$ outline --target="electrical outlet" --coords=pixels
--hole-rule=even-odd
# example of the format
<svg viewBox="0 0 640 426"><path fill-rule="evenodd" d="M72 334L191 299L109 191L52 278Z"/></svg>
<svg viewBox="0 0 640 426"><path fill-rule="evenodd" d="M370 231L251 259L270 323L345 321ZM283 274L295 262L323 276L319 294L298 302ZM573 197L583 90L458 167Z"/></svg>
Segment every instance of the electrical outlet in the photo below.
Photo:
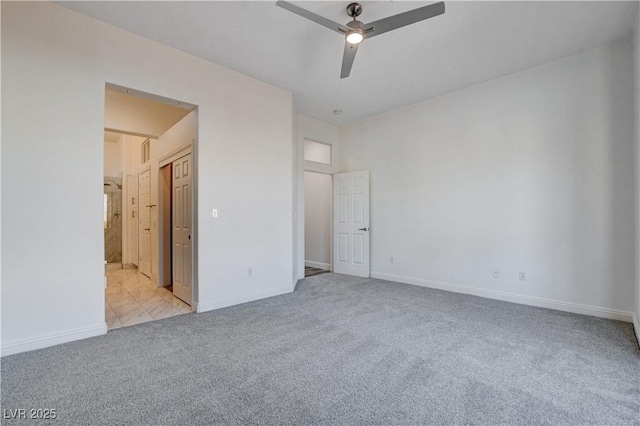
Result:
<svg viewBox="0 0 640 426"><path fill-rule="evenodd" d="M250 277L251 277L253 272L252 269L253 268L248 268L247 272L247 276Z"/></svg>
<svg viewBox="0 0 640 426"><path fill-rule="evenodd" d="M213 218L217 218L218 216L218 209L212 209L212 216Z"/></svg>
<svg viewBox="0 0 640 426"><path fill-rule="evenodd" d="M395 258L394 256L390 256L390 260L389 258L390 263L393 263L391 264L395 263Z"/></svg>
<svg viewBox="0 0 640 426"><path fill-rule="evenodd" d="M492 270L492 274L493 278L499 278L499 270L495 268L493 269Z"/></svg>
<svg viewBox="0 0 640 426"><path fill-rule="evenodd" d="M526 281L526 272L524 271L519 271L519 280L522 281Z"/></svg>

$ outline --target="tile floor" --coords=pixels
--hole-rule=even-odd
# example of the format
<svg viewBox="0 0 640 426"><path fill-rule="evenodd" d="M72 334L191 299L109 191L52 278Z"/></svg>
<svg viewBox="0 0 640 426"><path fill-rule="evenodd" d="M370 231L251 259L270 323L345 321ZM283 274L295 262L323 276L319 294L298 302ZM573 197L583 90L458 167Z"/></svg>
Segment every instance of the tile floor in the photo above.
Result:
<svg viewBox="0 0 640 426"><path fill-rule="evenodd" d="M309 277L311 276L318 275L331 272L328 270L326 270L318 268L313 267L305 266L305 277Z"/></svg>
<svg viewBox="0 0 640 426"><path fill-rule="evenodd" d="M105 311L107 325L109 330L150 321L161 319L192 312L190 306L174 296L171 292L164 288L158 288L151 280L136 269L106 270L107 280Z"/></svg>

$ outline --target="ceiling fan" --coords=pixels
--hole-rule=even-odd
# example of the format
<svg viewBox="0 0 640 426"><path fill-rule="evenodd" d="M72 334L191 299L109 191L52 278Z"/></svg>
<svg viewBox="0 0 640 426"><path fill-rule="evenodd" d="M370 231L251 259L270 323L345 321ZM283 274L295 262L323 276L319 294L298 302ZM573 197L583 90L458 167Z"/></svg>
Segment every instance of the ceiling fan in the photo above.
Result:
<svg viewBox="0 0 640 426"><path fill-rule="evenodd" d="M404 26L418 22L445 13L445 7L443 2L436 3L365 24L356 18L362 13L362 6L358 3L352 3L347 6L346 13L354 19L344 26L286 1L278 0L276 5L310 20L345 36L345 45L341 73L341 79L349 76L359 44L364 40Z"/></svg>

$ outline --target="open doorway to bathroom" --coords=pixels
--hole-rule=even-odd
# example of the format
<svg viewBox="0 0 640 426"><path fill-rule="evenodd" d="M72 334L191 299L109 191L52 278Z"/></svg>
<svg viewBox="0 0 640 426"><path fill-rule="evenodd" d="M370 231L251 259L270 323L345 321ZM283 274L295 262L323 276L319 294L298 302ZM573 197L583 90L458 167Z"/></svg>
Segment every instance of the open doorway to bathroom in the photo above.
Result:
<svg viewBox="0 0 640 426"><path fill-rule="evenodd" d="M197 282L193 273L196 263L195 242L197 238L194 219L196 200L196 176L197 110L196 106L123 87L107 84L105 91L105 107L103 209L106 288L105 293L105 316L108 330L192 312L197 295ZM165 192L174 188L175 173L169 175L170 182L166 183L167 175L161 168L182 160L187 154L189 162L185 173L180 174L179 186L186 189L179 200L189 203L188 219L181 215L180 230L171 213L175 197ZM173 247L179 241L180 247Z"/></svg>
<svg viewBox="0 0 640 426"><path fill-rule="evenodd" d="M133 149L149 139L145 137L124 134L116 131L104 131L103 213L104 237L104 249L106 270L113 270L138 267L138 205L136 201L138 197L138 175L131 171L131 160Z"/></svg>
<svg viewBox="0 0 640 426"><path fill-rule="evenodd" d="M122 269L122 247L123 243L122 216L122 174L109 169L113 163L110 158L112 151L120 149L120 134L109 132L105 132L104 145L105 159L104 182L103 186L104 194L104 216L103 220L104 224L105 259L106 269Z"/></svg>

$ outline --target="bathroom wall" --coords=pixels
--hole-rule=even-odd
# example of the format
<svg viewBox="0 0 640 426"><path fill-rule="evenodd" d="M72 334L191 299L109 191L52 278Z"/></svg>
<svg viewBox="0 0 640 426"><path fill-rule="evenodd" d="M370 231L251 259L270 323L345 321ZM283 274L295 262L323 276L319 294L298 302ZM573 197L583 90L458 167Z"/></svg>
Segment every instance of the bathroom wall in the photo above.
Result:
<svg viewBox="0 0 640 426"><path fill-rule="evenodd" d="M122 263L122 178L124 167L124 157L125 135L121 135L116 141L104 140L104 158L103 165L105 205L104 235L105 251L105 261L108 263ZM119 189L117 185L121 185Z"/></svg>
<svg viewBox="0 0 640 426"><path fill-rule="evenodd" d="M104 176L105 211L104 230L105 252L105 259L107 263L118 263L122 262L122 180L120 176Z"/></svg>
<svg viewBox="0 0 640 426"><path fill-rule="evenodd" d="M125 135L121 135L117 141L112 141L104 140L104 158L103 165L104 169L103 174L105 176L122 176L124 164L124 155Z"/></svg>

